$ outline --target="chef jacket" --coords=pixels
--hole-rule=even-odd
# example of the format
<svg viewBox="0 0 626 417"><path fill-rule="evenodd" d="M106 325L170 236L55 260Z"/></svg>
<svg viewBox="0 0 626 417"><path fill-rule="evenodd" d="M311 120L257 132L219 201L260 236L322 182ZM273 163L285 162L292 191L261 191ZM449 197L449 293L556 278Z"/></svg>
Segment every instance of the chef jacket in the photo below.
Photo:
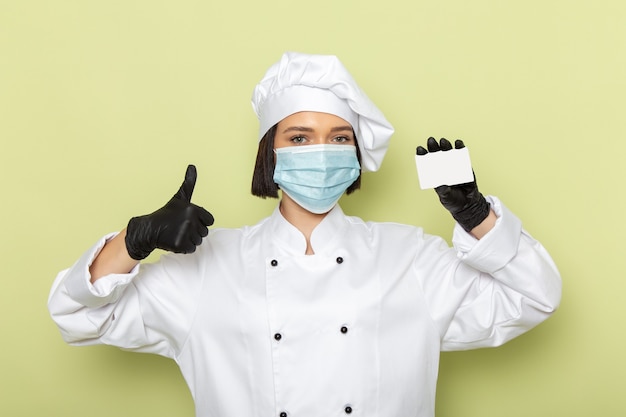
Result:
<svg viewBox="0 0 626 417"><path fill-rule="evenodd" d="M157 263L140 265L128 274L106 276L90 284L89 266L111 235L104 237L70 268L59 273L51 291L48 307L65 340L72 345L109 344L133 351L160 354L176 360L195 400L197 417L317 417L322 416L433 417L439 352L500 345L545 320L560 302L561 282L557 269L545 249L522 229L521 222L495 198L488 198L498 217L496 226L479 241L455 225L454 250L443 239L425 234L421 228L393 223L375 223L344 215L339 205L330 211L310 236L314 255L305 255L306 241L302 234L281 216L279 209L255 226L232 229L213 229L194 254L164 254Z"/></svg>

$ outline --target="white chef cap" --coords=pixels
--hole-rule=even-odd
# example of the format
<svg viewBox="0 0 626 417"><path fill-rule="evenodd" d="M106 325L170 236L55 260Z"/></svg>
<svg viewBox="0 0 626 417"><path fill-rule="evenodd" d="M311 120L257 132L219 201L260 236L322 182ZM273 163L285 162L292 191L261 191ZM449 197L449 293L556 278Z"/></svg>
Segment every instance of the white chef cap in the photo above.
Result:
<svg viewBox="0 0 626 417"><path fill-rule="evenodd" d="M364 171L375 171L379 169L394 130L382 113L358 86L354 80L336 56L328 55L312 55L286 51L279 62L270 67L261 81L255 88L252 98L252 106L260 122L259 141L271 127L289 115L303 111L311 111L329 113L342 118L351 124L355 132L361 154L361 166Z"/></svg>

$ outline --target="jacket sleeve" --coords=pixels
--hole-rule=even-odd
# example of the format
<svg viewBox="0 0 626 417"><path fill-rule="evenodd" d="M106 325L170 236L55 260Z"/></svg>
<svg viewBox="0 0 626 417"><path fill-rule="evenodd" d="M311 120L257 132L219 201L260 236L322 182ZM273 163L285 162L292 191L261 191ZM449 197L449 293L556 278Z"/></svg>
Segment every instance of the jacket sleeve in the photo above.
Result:
<svg viewBox="0 0 626 417"><path fill-rule="evenodd" d="M459 226L455 226L453 241L458 261L438 266L436 275L439 279L422 282L431 313L440 332L443 351L461 350L498 346L529 330L549 317L559 306L561 295L561 278L556 266L545 248L522 228L521 221L494 197L487 197L498 217L495 227L480 240L475 239Z"/></svg>
<svg viewBox="0 0 626 417"><path fill-rule="evenodd" d="M140 264L127 274L114 274L102 277L92 285L90 281L89 267L107 241L116 235L111 234L102 238L69 268L60 272L53 284L48 300L48 307L52 318L59 328L63 339L71 345L107 344L130 350L157 354L168 357L175 357L185 339L190 327L201 282L199 273L199 256L163 255L157 264Z"/></svg>

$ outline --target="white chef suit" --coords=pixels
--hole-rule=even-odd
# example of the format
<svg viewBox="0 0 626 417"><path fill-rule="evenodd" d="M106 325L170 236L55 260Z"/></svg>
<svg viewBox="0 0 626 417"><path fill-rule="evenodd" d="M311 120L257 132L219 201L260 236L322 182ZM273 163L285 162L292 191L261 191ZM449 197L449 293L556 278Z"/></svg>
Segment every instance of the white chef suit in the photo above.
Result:
<svg viewBox="0 0 626 417"><path fill-rule="evenodd" d="M543 321L558 307L561 291L560 275L545 249L522 229L521 222L494 197L487 198L498 217L496 226L479 242L456 225L453 250L441 238L424 234L422 228L392 223L373 223L345 215L336 205L311 234L311 244L316 255L305 255L306 242L302 234L281 216L279 209L255 226L236 229L213 229L194 254L165 254L159 262L138 266L128 274L106 276L90 285L89 266L110 235L103 238L70 268L59 274L50 294L49 308L66 341L72 345L109 344L134 351L156 353L176 360L192 393L198 417L318 417L322 416L433 417L439 352L500 345Z"/></svg>

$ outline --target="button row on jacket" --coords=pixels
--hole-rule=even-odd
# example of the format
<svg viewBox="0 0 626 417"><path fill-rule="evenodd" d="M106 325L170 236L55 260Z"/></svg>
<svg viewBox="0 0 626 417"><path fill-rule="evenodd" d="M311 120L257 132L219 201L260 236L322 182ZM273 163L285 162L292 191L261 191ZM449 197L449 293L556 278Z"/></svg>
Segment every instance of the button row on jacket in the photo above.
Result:
<svg viewBox="0 0 626 417"><path fill-rule="evenodd" d="M276 259L272 259L270 262L271 266L275 267L278 265L278 261ZM338 264L342 264L344 261L343 257L337 257L336 259L336 263Z"/></svg>
<svg viewBox="0 0 626 417"><path fill-rule="evenodd" d="M353 410L351 406L345 406L344 411L347 414L351 414ZM288 417L288 415L287 413L283 411L284 412L280 412L279 417Z"/></svg>
<svg viewBox="0 0 626 417"><path fill-rule="evenodd" d="M275 333L274 336L273 336L276 341L280 341L282 338L282 334L280 333ZM343 335L344 334L348 333L348 327L344 326L343 325L340 329L340 331Z"/></svg>

